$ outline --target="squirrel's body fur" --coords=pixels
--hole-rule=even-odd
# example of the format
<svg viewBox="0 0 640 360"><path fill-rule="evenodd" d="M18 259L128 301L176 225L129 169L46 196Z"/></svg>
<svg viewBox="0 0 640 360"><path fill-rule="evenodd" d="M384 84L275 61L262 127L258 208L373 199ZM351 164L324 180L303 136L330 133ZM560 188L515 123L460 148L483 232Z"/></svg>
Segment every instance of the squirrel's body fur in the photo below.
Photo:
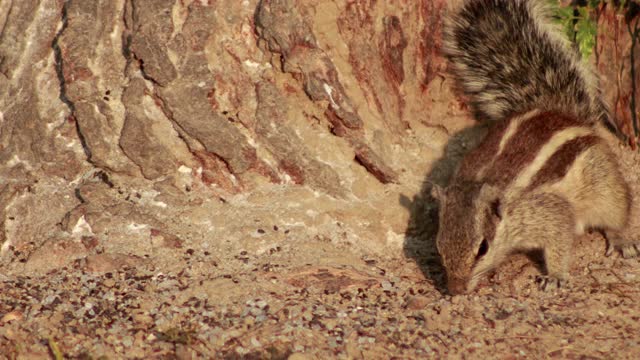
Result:
<svg viewBox="0 0 640 360"><path fill-rule="evenodd" d="M485 139L463 159L448 187L444 190L434 186L434 196L440 201L440 222L437 243L447 274L449 291L455 294L471 291L481 275L497 266L507 255L518 250L543 249L547 271L543 287L559 285L567 279L570 255L574 237L589 228L603 229L609 242L609 254L614 247L627 256L636 256L640 251L634 238L627 233L632 199L629 189L607 144L600 134L606 111L590 72L551 24L541 3L531 0L478 0L465 2L462 9L451 17L445 36L446 52L459 86L468 98L472 109L478 120L494 120Z"/></svg>

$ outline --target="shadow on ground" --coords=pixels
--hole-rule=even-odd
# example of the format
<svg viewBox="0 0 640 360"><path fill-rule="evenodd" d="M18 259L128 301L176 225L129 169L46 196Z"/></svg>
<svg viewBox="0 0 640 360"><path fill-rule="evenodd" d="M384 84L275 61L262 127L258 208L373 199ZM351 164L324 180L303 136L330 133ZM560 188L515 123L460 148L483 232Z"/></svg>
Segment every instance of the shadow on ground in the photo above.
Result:
<svg viewBox="0 0 640 360"><path fill-rule="evenodd" d="M458 163L466 153L477 145L486 133L486 126L478 125L466 129L452 136L447 144L442 158L436 161L426 176L420 191L412 199L401 194L399 200L401 205L411 211L403 248L405 256L414 260L421 270L426 279L432 282L438 291L446 293L444 271L436 247L435 240L438 229L438 205L436 201L431 195L432 184L443 186L447 185Z"/></svg>

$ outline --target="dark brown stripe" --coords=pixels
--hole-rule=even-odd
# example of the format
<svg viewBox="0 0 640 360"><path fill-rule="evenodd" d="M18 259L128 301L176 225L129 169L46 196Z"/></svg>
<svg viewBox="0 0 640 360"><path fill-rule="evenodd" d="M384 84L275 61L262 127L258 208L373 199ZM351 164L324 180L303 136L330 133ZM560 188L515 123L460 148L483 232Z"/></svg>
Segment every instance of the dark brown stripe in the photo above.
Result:
<svg viewBox="0 0 640 360"><path fill-rule="evenodd" d="M545 112L531 118L523 122L518 128L516 132L510 139L500 155L488 170L485 177L485 181L492 183L500 187L505 187L518 177L524 168L532 162L538 154L541 149L550 139L553 135L569 127L581 125L577 118L554 112Z"/></svg>
<svg viewBox="0 0 640 360"><path fill-rule="evenodd" d="M532 189L547 183L556 181L565 176L569 168L574 162L577 157L587 149L598 143L599 137L592 135L578 137L565 143L549 158L545 164L536 174L528 188Z"/></svg>
<svg viewBox="0 0 640 360"><path fill-rule="evenodd" d="M460 179L473 180L482 167L490 162L498 151L500 143L513 118L500 121L492 126L486 136L477 147L465 155L458 171L458 175Z"/></svg>

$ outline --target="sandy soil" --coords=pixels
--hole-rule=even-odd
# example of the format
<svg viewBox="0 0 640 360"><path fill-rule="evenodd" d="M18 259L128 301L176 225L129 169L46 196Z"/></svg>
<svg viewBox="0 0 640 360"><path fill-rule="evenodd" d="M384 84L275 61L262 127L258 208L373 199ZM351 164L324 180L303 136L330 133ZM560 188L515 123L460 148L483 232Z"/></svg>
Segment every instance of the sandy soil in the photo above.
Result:
<svg viewBox="0 0 640 360"><path fill-rule="evenodd" d="M286 213L275 215L273 208L258 206L255 194L248 212L219 211L234 206L231 199L214 206L202 201L188 211L194 224L201 216L235 226L216 232L189 235L189 227L174 213L160 221L167 226L174 222L176 237L151 229L142 236L141 226L123 225L123 229L106 227L110 240L102 243L96 237L84 236L77 241L48 243L33 249L13 249L0 264L0 355L9 359L229 358L282 359L496 358L635 359L640 355L640 260L604 257L605 241L597 232L577 239L569 286L552 292L540 292L535 280L541 268L535 257L517 255L487 278L472 295L449 297L443 289L443 274L433 245L435 206L418 197L408 201L412 212L403 244L382 246L373 238L351 237L354 228L337 222L331 236L293 221L281 222ZM638 155L618 148L619 155L631 185L638 188ZM95 184L81 191L84 196L127 195L103 185L104 192ZM115 207L114 214L103 214L112 224L132 217L128 207ZM325 200L298 192L288 196L323 208ZM326 225L322 217L317 218L319 228ZM274 193L263 200L271 204ZM97 216L94 225L105 220Z"/></svg>
<svg viewBox="0 0 640 360"><path fill-rule="evenodd" d="M290 238L259 254L237 249L223 253L189 248L173 249L127 266L126 260L100 253L39 276L15 274L0 276L0 354L9 359L68 358L250 358L293 359L360 358L373 359L435 357L474 358L520 358L631 359L640 355L640 309L636 300L640 291L640 263L637 259L603 258L605 243L601 237L593 235L578 239L570 286L552 293L539 292L534 280L539 270L534 261L518 255L487 279L474 294L452 298L443 294L441 269L428 244L424 244L422 253L414 254L419 263L403 257L357 256L346 247L337 247L328 239ZM274 227L262 229L264 237L273 237L288 230ZM162 258L172 258L171 265L160 265Z"/></svg>
<svg viewBox="0 0 640 360"><path fill-rule="evenodd" d="M0 293L0 352L4 357L25 359L50 358L220 358L315 359L338 358L370 359L435 357L472 358L509 358L632 359L640 355L640 310L637 299L640 288L640 264L637 259L603 258L604 242L598 235L582 238L575 254L571 286L552 293L540 292L534 282L537 266L524 256L517 256L486 281L474 295L451 297L441 294L440 271L433 269L436 259L425 257L423 264L434 271L425 277L418 266L403 259L358 258L320 242L307 244L299 250L323 255L314 262L300 261L295 251L284 251L277 246L259 256L240 251L218 259L207 252L185 249L165 255L182 258L183 267L161 273L151 263L96 275L83 270L79 261L74 267L55 270L42 277L14 275L2 277Z"/></svg>

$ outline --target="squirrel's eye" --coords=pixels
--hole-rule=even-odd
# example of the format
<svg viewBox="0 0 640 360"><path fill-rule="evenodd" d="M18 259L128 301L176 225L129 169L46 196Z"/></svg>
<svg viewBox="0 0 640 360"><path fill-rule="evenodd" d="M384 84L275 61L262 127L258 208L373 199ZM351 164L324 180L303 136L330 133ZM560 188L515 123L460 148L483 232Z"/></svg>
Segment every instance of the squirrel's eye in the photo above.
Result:
<svg viewBox="0 0 640 360"><path fill-rule="evenodd" d="M487 253L488 249L488 243L486 239L483 239L481 244L480 245L476 258L477 259L481 258L483 256Z"/></svg>

